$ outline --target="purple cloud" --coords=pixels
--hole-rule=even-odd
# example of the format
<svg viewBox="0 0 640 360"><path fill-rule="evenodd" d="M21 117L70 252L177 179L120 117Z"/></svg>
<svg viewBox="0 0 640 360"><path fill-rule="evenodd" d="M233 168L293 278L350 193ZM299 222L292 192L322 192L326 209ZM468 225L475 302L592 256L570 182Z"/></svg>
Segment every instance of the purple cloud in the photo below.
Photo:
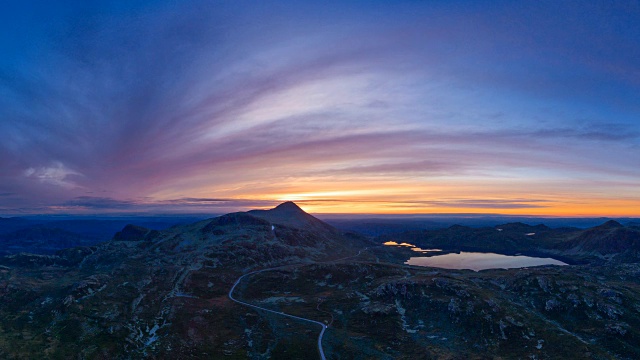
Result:
<svg viewBox="0 0 640 360"><path fill-rule="evenodd" d="M22 43L38 42L38 56L20 55L0 63L0 191L17 195L3 197L3 210L53 208L111 210L264 207L276 203L276 194L287 194L291 185L324 186L319 179L333 178L347 186L365 178L369 187L384 181L416 187L416 182L433 185L434 181L471 185L509 177L531 186L545 185L550 198L574 190L577 197L611 191L603 184L633 184L640 176L640 159L629 155L640 147L637 59L640 53L636 6L533 2L487 5L463 1L459 6L424 3L381 3L370 8L358 3L257 3L249 5L192 1L142 6L123 3L81 9L67 2L54 11L53 25L33 24L39 39L23 38ZM452 202L444 198L419 203L423 206L517 209L544 205L531 202ZM619 197L630 197L638 188L621 185ZM582 189L569 190L562 184L580 181ZM476 194L460 194L475 199Z"/></svg>

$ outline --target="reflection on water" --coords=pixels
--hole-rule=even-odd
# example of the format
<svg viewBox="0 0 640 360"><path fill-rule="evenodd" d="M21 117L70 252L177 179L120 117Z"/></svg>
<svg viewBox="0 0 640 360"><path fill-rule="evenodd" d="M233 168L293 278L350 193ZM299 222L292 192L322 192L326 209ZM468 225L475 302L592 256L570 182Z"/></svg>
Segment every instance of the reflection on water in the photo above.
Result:
<svg viewBox="0 0 640 360"><path fill-rule="evenodd" d="M441 249L423 249L418 247L415 247L411 248L412 251L425 253L432 252L440 252L443 250Z"/></svg>
<svg viewBox="0 0 640 360"><path fill-rule="evenodd" d="M383 244L383 245L388 246L401 246L410 247L412 251L425 253L428 252L440 252L443 250L439 249L422 249L412 244L404 242L402 243L398 243L394 241L388 241L384 243Z"/></svg>
<svg viewBox="0 0 640 360"><path fill-rule="evenodd" d="M511 256L493 253L463 252L426 257L412 257L404 263L410 265L445 268L448 269L470 269L475 271L500 268L504 269L546 265L567 265L566 263L550 258L540 258L525 256Z"/></svg>
<svg viewBox="0 0 640 360"><path fill-rule="evenodd" d="M398 243L394 241L388 241L383 244L383 245L388 246L402 246L411 247L415 247L415 245L404 242L402 243Z"/></svg>

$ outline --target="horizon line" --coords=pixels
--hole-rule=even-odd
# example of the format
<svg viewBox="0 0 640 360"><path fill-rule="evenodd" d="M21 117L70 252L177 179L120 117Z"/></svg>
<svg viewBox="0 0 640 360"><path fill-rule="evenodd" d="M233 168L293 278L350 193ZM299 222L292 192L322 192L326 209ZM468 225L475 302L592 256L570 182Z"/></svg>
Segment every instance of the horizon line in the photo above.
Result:
<svg viewBox="0 0 640 360"><path fill-rule="evenodd" d="M622 216L610 215L540 215L518 214L488 213L354 213L306 212L314 216L326 218L376 218L380 217L387 218L458 218L462 217L475 218L481 218L485 217L496 218L529 218L552 219L640 219L640 215L626 215ZM253 210L266 210L264 209L252 209L244 211L218 212L115 212L93 213L44 213L0 214L0 219L44 217L59 218L109 218L154 217L216 217L231 213L242 212L247 212Z"/></svg>

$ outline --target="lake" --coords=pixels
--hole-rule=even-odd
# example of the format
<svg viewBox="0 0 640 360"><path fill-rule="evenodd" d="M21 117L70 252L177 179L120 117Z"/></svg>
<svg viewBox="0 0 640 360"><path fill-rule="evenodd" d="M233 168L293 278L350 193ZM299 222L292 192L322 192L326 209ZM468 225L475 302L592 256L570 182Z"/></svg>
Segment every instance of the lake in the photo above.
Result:
<svg viewBox="0 0 640 360"><path fill-rule="evenodd" d="M452 253L427 257L412 257L404 264L419 266L444 268L449 269L468 269L476 271L488 269L500 269L519 268L546 265L554 265L563 266L568 264L558 260L550 258L542 258L518 255L516 256L505 255L494 253L466 252Z"/></svg>

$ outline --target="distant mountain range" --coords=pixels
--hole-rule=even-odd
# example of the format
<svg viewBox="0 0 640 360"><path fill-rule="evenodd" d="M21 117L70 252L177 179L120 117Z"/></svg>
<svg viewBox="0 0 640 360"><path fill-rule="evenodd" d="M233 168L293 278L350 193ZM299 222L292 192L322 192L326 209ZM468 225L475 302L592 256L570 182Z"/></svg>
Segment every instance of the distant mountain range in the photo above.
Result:
<svg viewBox="0 0 640 360"><path fill-rule="evenodd" d="M492 227L508 223L522 223L531 225L542 224L552 228L561 228L572 227L584 229L597 226L610 220L614 220L628 226L640 226L640 219L630 218L619 218L615 219L605 218L575 218L541 217L472 214L426 215L343 215L340 216L327 214L319 217L324 221L340 229L357 232L369 236L378 236L392 234L412 230L434 230L446 228L455 225L460 225L475 228Z"/></svg>
<svg viewBox="0 0 640 360"><path fill-rule="evenodd" d="M93 245L101 241L90 237L57 228L52 228L40 225L36 225L31 227L18 230L0 235L0 255L23 252L42 254L51 254L59 250L73 247Z"/></svg>
<svg viewBox="0 0 640 360"><path fill-rule="evenodd" d="M42 217L37 219L31 218L0 218L0 255L24 252L39 254L52 254L59 250L72 247L94 245L111 239L115 233L128 224L133 224L158 230L163 229L179 224L190 223L201 219L192 217L150 217L106 218L95 219L89 218L60 219L56 217Z"/></svg>
<svg viewBox="0 0 640 360"><path fill-rule="evenodd" d="M436 248L453 251L480 251L497 252L509 254L519 253L528 254L545 254L555 256L574 263L599 262L607 258L616 258L620 260L640 259L640 229L633 226L625 226L613 220L609 220L601 225L587 229L569 228L559 228L553 229L541 224L533 226L518 222L500 225L493 227L474 228L456 225L444 229L432 230L416 230L380 236L377 241L381 243L388 241L404 242L413 244L422 248Z"/></svg>
<svg viewBox="0 0 640 360"><path fill-rule="evenodd" d="M202 216L161 216L101 217L86 217L64 218L53 216L0 218L0 255L24 252L39 254L52 254L61 249L78 246L88 246L107 241L125 226L129 224L155 230L162 230L175 225L192 223L206 217ZM367 236L378 236L401 233L408 231L435 230L447 228L455 224L476 228L491 227L509 222L539 223L543 220L546 225L556 228L570 227L587 228L607 222L605 218L574 219L505 217L497 216L443 217L435 216L407 217L398 216L371 218L360 216L353 217L349 216L341 217L329 216L323 224L327 223L344 231L358 233ZM632 219L623 219L619 222L633 228L640 228L640 222ZM255 210L248 213L258 216L266 210ZM285 219L279 221L291 221Z"/></svg>

